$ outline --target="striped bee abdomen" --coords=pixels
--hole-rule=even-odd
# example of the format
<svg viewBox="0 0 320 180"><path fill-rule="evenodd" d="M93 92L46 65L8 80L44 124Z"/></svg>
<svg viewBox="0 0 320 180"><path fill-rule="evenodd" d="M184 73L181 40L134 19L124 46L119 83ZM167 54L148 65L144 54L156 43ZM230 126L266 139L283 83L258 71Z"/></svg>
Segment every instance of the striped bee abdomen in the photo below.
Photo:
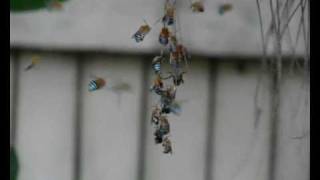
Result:
<svg viewBox="0 0 320 180"><path fill-rule="evenodd" d="M90 93L91 91L95 91L95 90L99 89L105 85L105 80L101 78L99 78L95 80L91 80L89 83L89 89Z"/></svg>

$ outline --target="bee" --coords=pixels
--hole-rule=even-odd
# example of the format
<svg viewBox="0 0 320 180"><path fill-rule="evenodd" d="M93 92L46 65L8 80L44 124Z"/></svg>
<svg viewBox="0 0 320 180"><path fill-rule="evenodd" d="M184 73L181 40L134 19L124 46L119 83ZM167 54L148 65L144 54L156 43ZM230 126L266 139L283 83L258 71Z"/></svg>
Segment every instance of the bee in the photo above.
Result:
<svg viewBox="0 0 320 180"><path fill-rule="evenodd" d="M164 148L163 153L168 154L168 153L172 154L172 147L171 142L168 137L165 137L163 140L162 144L163 148Z"/></svg>
<svg viewBox="0 0 320 180"><path fill-rule="evenodd" d="M104 85L105 87L106 81L104 79L100 78L96 78L95 80L91 80L89 83L89 91L91 92L99 89L103 87Z"/></svg>
<svg viewBox="0 0 320 180"><path fill-rule="evenodd" d="M157 105L153 110L152 112L151 119L151 123L157 125L159 124L159 120L161 115L161 107L160 109Z"/></svg>
<svg viewBox="0 0 320 180"><path fill-rule="evenodd" d="M147 24L140 26L140 27L136 33L131 37L134 38L137 43L143 41L143 40L147 33L148 34L150 32L151 28L148 24Z"/></svg>
<svg viewBox="0 0 320 180"><path fill-rule="evenodd" d="M184 60L187 64L187 58L188 60L189 56L186 49L183 45L180 44L176 46L176 50L175 52L171 52L170 55L170 59L169 61L173 68L175 72L178 72L181 67L181 61ZM174 74L178 74L180 73L176 73Z"/></svg>
<svg viewBox="0 0 320 180"><path fill-rule="evenodd" d="M178 59L186 59L188 55L187 52L187 50L183 45L179 44L178 46L177 44L176 50L178 57Z"/></svg>
<svg viewBox="0 0 320 180"><path fill-rule="evenodd" d="M233 7L232 4L223 4L219 6L219 14L222 15L227 12L232 10Z"/></svg>
<svg viewBox="0 0 320 180"><path fill-rule="evenodd" d="M163 92L163 82L161 77L159 73L154 81L154 82L153 86L149 89L155 91L156 94L161 95Z"/></svg>
<svg viewBox="0 0 320 180"><path fill-rule="evenodd" d="M160 73L161 68L161 64L163 60L163 56L161 55L162 56L157 56L153 59L152 63L152 67L155 73L158 73L156 74Z"/></svg>
<svg viewBox="0 0 320 180"><path fill-rule="evenodd" d="M169 52L170 52L173 53L171 52L176 52L177 40L175 36L170 36L169 47Z"/></svg>
<svg viewBox="0 0 320 180"><path fill-rule="evenodd" d="M179 51L174 52L170 53L170 57L169 62L172 67L174 71L179 71L180 68L181 70L181 63L182 59L180 58L181 56L179 55Z"/></svg>
<svg viewBox="0 0 320 180"><path fill-rule="evenodd" d="M169 39L170 33L168 28L164 27L163 27L159 35L159 40L160 44L165 45L167 45L169 41Z"/></svg>
<svg viewBox="0 0 320 180"><path fill-rule="evenodd" d="M47 1L47 5L46 5L48 10L61 10L63 7L62 3L58 0L49 0Z"/></svg>
<svg viewBox="0 0 320 180"><path fill-rule="evenodd" d="M200 0L195 2L194 1L191 5L191 8L193 12L204 12L204 8L203 4Z"/></svg>
<svg viewBox="0 0 320 180"><path fill-rule="evenodd" d="M172 107L170 107L175 98L176 94L176 87L174 86L170 86L168 89L163 91L161 95L160 102L161 100L162 109L162 113L166 113L166 114L170 113L172 109L170 108Z"/></svg>
<svg viewBox="0 0 320 180"><path fill-rule="evenodd" d="M182 71L182 73L180 69L176 69L174 73L170 72L168 73L171 74L167 77L163 79L167 79L172 78L173 80L173 84L176 86L178 86L182 84L183 82L184 84L183 74L187 73L185 72L187 71Z"/></svg>
<svg viewBox="0 0 320 180"><path fill-rule="evenodd" d="M25 71L27 71L31 69L37 64L40 62L40 57L38 56L34 56L30 59L32 59L31 64L28 65L25 69Z"/></svg>
<svg viewBox="0 0 320 180"><path fill-rule="evenodd" d="M155 139L155 144L159 144L162 143L163 139L164 138L160 135L158 131L157 130L154 134L155 136L154 141Z"/></svg>
<svg viewBox="0 0 320 180"><path fill-rule="evenodd" d="M170 133L170 125L166 117L164 116L160 116L159 120L159 124L154 133L155 139L156 144L158 144L162 142L164 136Z"/></svg>
<svg viewBox="0 0 320 180"><path fill-rule="evenodd" d="M159 121L159 130L161 134L161 135L165 135L169 133L170 133L170 125L167 118L164 116L160 116Z"/></svg>
<svg viewBox="0 0 320 180"><path fill-rule="evenodd" d="M175 10L174 7L170 6L172 7L167 7L166 10L164 17L163 16L162 21L164 24L169 26L174 24L175 20L174 19Z"/></svg>

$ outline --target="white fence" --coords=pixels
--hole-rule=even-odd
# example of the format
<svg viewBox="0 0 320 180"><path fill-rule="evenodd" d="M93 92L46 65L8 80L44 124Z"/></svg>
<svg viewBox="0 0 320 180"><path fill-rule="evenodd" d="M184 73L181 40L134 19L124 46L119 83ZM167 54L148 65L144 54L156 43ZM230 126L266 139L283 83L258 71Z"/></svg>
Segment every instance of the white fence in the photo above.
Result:
<svg viewBox="0 0 320 180"><path fill-rule="evenodd" d="M309 119L309 92L303 88L309 88L309 84L304 84L303 75L297 72L284 74L281 90L281 116L276 129L272 129L270 118L270 85L272 81L266 75L259 97L259 103L262 107L261 117L256 127L254 125L254 96L259 68L257 61L244 61L196 58L192 59L190 69L185 78L185 83L178 90L177 99L182 101L182 116L170 116L171 124L171 138L173 142L173 155L163 155L161 146L154 145L152 128L149 122L150 108L158 98L148 91L152 78L150 67L151 56L123 55L37 52L41 57L41 62L32 70L24 71L34 53L27 51L11 51L11 109L11 142L16 146L21 166L18 180L164 180L309 180ZM132 91L119 96L111 91L101 90L91 93L86 90L92 74L108 78L120 78L132 85Z"/></svg>

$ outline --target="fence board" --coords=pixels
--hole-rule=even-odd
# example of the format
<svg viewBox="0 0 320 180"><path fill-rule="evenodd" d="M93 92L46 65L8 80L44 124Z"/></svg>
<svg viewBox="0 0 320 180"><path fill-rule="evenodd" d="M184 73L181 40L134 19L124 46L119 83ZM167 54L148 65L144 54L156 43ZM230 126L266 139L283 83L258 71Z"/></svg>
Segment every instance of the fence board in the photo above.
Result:
<svg viewBox="0 0 320 180"><path fill-rule="evenodd" d="M178 87L177 100L182 102L182 116L169 115L173 148L173 155L163 155L161 146L154 145L153 129L150 123L151 107L159 98L152 93L146 94L148 109L142 110L142 82L144 78L142 62L137 57L95 55L83 57L81 62L70 56L44 53L40 55L42 60L40 64L26 73L23 69L30 63L32 54L28 52L21 52L18 61L18 72L14 72L13 53L10 59L10 121L11 139L13 131L12 116L16 117L16 143L21 165L20 180L72 180L74 173L74 150L75 118L79 116L81 124L79 163L81 180L119 179L120 180L135 179L139 170L138 165L144 164L142 180L179 179L192 179L237 180L266 180L270 178L268 173L270 134L270 84L268 76L264 76L258 101L262 109L261 117L255 128L254 109L254 96L259 67L250 63L240 66L233 62L217 62L215 82L210 82L209 61L203 60L194 60L182 86ZM278 131L276 155L276 180L309 180L310 111L309 92L301 88L303 74L285 74L281 94L281 115ZM131 92L120 95L104 88L95 92L88 92L88 83L94 76L99 76L107 79L107 85L119 79L129 83L133 87ZM140 139L141 122L147 123L146 144L140 143ZM207 148L213 156L209 157L213 167L209 167L212 175L206 176ZM81 63L83 70L82 79L77 77L77 63ZM77 83L81 85L80 99L76 99ZM74 102L83 103L78 113ZM149 70L149 84L151 87L152 73ZM213 130L212 137L206 138L209 130ZM147 118L141 121L142 113L147 113ZM17 94L12 93L17 82ZM141 148L145 148L145 153L138 153ZM18 103L13 107L15 97ZM17 74L19 81L14 81ZM209 93L209 86L214 87ZM209 99L210 93L214 98ZM206 146L212 144L211 149ZM137 163L140 159L143 163Z"/></svg>
<svg viewBox="0 0 320 180"><path fill-rule="evenodd" d="M263 104L261 104L262 110L261 118L256 128L254 125L255 121L254 116L254 97L257 80L257 72L258 66L247 65L239 66L233 63L221 63L218 68L216 97L215 110L215 115L214 132L213 146L214 151L213 160L214 163L212 173L213 180L223 180L227 179L232 180L268 180L268 147L269 113L268 109L269 103L268 90L268 81L264 78L261 94Z"/></svg>
<svg viewBox="0 0 320 180"><path fill-rule="evenodd" d="M82 85L84 90L83 97L83 110L82 114L83 130L83 139L82 146L83 150L82 159L82 179L87 180L95 179L96 180L111 179L126 180L136 178L137 169L136 165L137 157L138 141L139 117L141 82L142 78L140 61L127 57L122 58L118 57L94 57L90 56L86 61L84 65L84 79ZM126 92L119 96L110 90L105 89L101 89L94 92L89 92L88 87L89 81L93 79L92 75L105 78L107 87L111 81L123 80L121 81L128 83L132 86L132 92Z"/></svg>
<svg viewBox="0 0 320 180"><path fill-rule="evenodd" d="M23 70L31 61L32 54L26 53L21 55L19 71L20 71L19 97L18 101L19 105L17 117L17 145L21 168L19 176L19 180L70 180L72 176L72 156L73 146L72 137L73 133L72 128L74 116L73 108L74 95L75 65L73 59L68 57L52 54L41 54L41 63L33 69L27 72Z"/></svg>
<svg viewBox="0 0 320 180"><path fill-rule="evenodd" d="M294 180L309 179L310 161L310 120L309 122L310 116L309 85L303 78L303 74L285 74L281 89L281 117L278 129L277 147L276 173L275 180Z"/></svg>

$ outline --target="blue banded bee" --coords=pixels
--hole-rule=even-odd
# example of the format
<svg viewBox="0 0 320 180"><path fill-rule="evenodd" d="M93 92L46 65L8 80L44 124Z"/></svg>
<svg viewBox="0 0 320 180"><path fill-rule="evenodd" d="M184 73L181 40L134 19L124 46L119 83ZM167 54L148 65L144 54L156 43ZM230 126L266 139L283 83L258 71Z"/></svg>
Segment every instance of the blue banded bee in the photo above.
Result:
<svg viewBox="0 0 320 180"><path fill-rule="evenodd" d="M163 27L161 31L159 36L159 40L160 44L165 45L167 45L169 41L169 39L170 33L168 28L164 27Z"/></svg>
<svg viewBox="0 0 320 180"><path fill-rule="evenodd" d="M161 95L163 92L163 82L160 75L159 73L154 81L154 82L153 86L149 89L155 91L156 94Z"/></svg>
<svg viewBox="0 0 320 180"><path fill-rule="evenodd" d="M195 2L194 1L191 5L191 8L193 12L204 12L204 8L203 3L199 0Z"/></svg>
<svg viewBox="0 0 320 180"><path fill-rule="evenodd" d="M163 58L162 54L161 56L157 56L153 59L152 63L152 67L155 72L156 73L158 73L156 74L160 73L161 69L161 63L163 59Z"/></svg>
<svg viewBox="0 0 320 180"><path fill-rule="evenodd" d="M174 0L167 0L165 4L165 14L162 20L163 23L167 25L171 25L174 24L174 19L175 9L174 5L175 7L176 1Z"/></svg>
<svg viewBox="0 0 320 180"><path fill-rule="evenodd" d="M177 40L175 36L170 36L169 47L169 52L171 52L169 53L176 52L177 48Z"/></svg>
<svg viewBox="0 0 320 180"><path fill-rule="evenodd" d="M160 118L161 114L161 109L157 106L153 109L151 117L151 123L155 125L158 125L159 123Z"/></svg>
<svg viewBox="0 0 320 180"><path fill-rule="evenodd" d="M157 131L153 134L155 135L154 141L155 139L155 144L159 144L162 143L163 139L162 135L161 137L160 135Z"/></svg>
<svg viewBox="0 0 320 180"><path fill-rule="evenodd" d="M232 10L233 7L232 4L223 4L219 6L219 14L222 15L227 12Z"/></svg>
<svg viewBox="0 0 320 180"><path fill-rule="evenodd" d="M167 7L166 10L166 14L163 16L162 21L163 23L169 26L173 24L174 24L174 7Z"/></svg>
<svg viewBox="0 0 320 180"><path fill-rule="evenodd" d="M161 99L160 99L162 107L162 113L166 113L167 114L171 112L171 107L170 107L173 102L175 98L176 92L176 87L174 86L172 86L166 90L163 91L161 95Z"/></svg>
<svg viewBox="0 0 320 180"><path fill-rule="evenodd" d="M182 83L184 83L183 74L187 73L184 71L181 72L180 70L176 69L175 73L170 72L171 75L163 79L165 79L172 78L173 80L174 85L178 86Z"/></svg>
<svg viewBox="0 0 320 180"><path fill-rule="evenodd" d="M166 134L170 133L170 125L167 118L164 116L160 116L159 121L159 130L162 135L166 135Z"/></svg>
<svg viewBox="0 0 320 180"><path fill-rule="evenodd" d="M101 78L96 78L98 79L92 80L89 82L89 91L91 92L99 89L103 87L106 83L106 82L105 80Z"/></svg>
<svg viewBox="0 0 320 180"><path fill-rule="evenodd" d="M165 137L163 140L162 144L163 148L164 148L163 153L168 154L168 153L172 154L172 147L171 142L168 137Z"/></svg>
<svg viewBox="0 0 320 180"><path fill-rule="evenodd" d="M170 125L166 117L164 116L160 116L159 119L159 126L158 124L157 128L155 132L154 131L155 139L156 144L158 144L162 142L164 136L170 133Z"/></svg>
<svg viewBox="0 0 320 180"><path fill-rule="evenodd" d="M32 60L31 64L30 64L23 70L27 71L33 68L34 68L34 66L40 62L40 57L38 56L34 56L31 58Z"/></svg>
<svg viewBox="0 0 320 180"><path fill-rule="evenodd" d="M138 30L132 37L133 38L134 38L137 43L143 41L143 40L145 36L145 35L149 33L151 29L149 25L145 24L147 25L142 25Z"/></svg>

